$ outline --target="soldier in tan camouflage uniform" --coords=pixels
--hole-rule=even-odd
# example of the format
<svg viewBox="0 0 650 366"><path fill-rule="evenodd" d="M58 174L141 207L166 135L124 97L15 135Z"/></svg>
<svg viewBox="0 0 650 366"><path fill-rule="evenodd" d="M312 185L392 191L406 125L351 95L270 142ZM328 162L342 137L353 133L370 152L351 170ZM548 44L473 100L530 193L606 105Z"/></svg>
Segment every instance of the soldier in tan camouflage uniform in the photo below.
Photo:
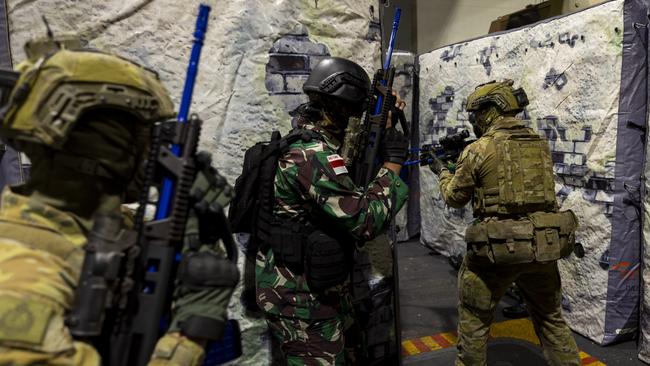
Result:
<svg viewBox="0 0 650 366"><path fill-rule="evenodd" d="M557 264L557 260L572 253L577 222L571 211L558 212L555 196L552 160L547 142L514 116L529 103L523 89L513 90L511 80L480 85L467 99L467 108L478 140L471 144L463 151L456 164L445 164L436 160L431 169L440 174L440 190L445 203L458 209L472 200L475 220L466 230L468 251L459 272L459 296L458 353L456 365L486 366L486 344L495 309L508 287L514 282L519 288L527 305L546 358L550 365L581 365L576 344L561 314L561 287Z"/></svg>
<svg viewBox="0 0 650 366"><path fill-rule="evenodd" d="M408 189L398 174L407 154L408 143L402 133L388 128L383 149L384 164L367 189L355 186L339 153L344 130L350 117L361 117L370 84L366 72L357 64L341 58L327 58L316 66L303 88L311 102L301 107L297 117L297 133L312 132L311 137L292 144L287 153L280 157L274 184L275 199L270 237L258 252L256 270L257 303L264 312L271 331L280 343L287 365L345 365L344 345L346 341L346 332L353 322L351 315L352 307L349 295L349 280L351 256L358 239L368 240L383 232L393 212L398 211L406 201ZM295 260L291 255L302 250L304 254ZM397 101L402 109L405 103Z"/></svg>
<svg viewBox="0 0 650 366"><path fill-rule="evenodd" d="M0 213L0 365L100 365L99 355L89 344L73 340L64 322L65 313L71 308L84 257L84 245L95 214L119 212L124 201L134 201L137 193L134 183L146 151L153 122L172 117L175 113L168 93L153 72L120 57L94 51L82 50L78 39L61 37L27 42L25 49L28 59L19 65L16 72L1 70L3 104L0 134L3 139L27 154L33 163L30 180L23 186L5 189L2 194ZM179 333L178 319L193 314L212 314L221 305L214 317L223 319L230 292L180 294L174 328L160 340L153 365L199 365L203 355L203 347ZM199 305L193 312L188 302L192 297Z"/></svg>

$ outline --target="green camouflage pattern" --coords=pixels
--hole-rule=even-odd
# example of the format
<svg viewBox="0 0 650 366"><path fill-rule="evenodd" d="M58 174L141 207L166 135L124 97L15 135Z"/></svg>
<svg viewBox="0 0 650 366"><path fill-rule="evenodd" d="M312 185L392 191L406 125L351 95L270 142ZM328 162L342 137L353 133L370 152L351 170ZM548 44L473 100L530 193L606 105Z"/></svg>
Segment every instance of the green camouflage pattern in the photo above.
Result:
<svg viewBox="0 0 650 366"><path fill-rule="evenodd" d="M267 323L272 335L278 343L283 355L283 360L287 366L312 366L345 365L344 341L345 323L343 317L309 321L297 318L272 316L267 316Z"/></svg>
<svg viewBox="0 0 650 366"><path fill-rule="evenodd" d="M543 347L545 357L550 365L579 365L580 361L576 345L570 330L562 318L561 309L561 285L556 261L501 265L487 263L476 253L469 251L465 258L459 274L459 297L458 354L455 365L470 365L475 366L486 365L486 347L490 325L494 319L494 312L499 301L509 286L514 283L519 287L530 312L538 336ZM502 133L528 131L520 120L510 117L499 116L488 128L485 135L466 147L458 160L455 174L444 168L440 175L440 192L447 205L460 209L471 200L478 201L480 190L490 188L506 189L503 184L514 184L510 182L501 182L499 170L507 162L499 161L495 139L489 134L500 129ZM476 224L482 220L489 219L490 214L478 213L475 210ZM498 217L505 220L509 217L507 213ZM552 175L552 166L548 165L545 169L550 169Z"/></svg>
<svg viewBox="0 0 650 366"><path fill-rule="evenodd" d="M289 152L280 158L275 183L276 204L274 210L275 215L303 221L307 220L309 210L315 210L317 214L322 215L341 232L349 233L352 237L369 240L382 233L390 217L391 210L399 210L404 204L408 194L408 187L396 174L385 168L380 169L377 176L366 191L355 186L348 174L336 174L328 162L327 157L337 153L340 147L340 142L324 129L308 124L304 128L313 130L323 135L323 140L299 141L291 145ZM285 267L276 266L272 250L258 251L256 266L257 304L268 314L305 319L328 319L351 312L348 283L333 287L322 293L316 294L309 290L305 276L295 274ZM356 245L351 241L348 245Z"/></svg>
<svg viewBox="0 0 650 366"><path fill-rule="evenodd" d="M82 247L87 240L82 228L73 216L32 199L14 193L7 187L3 192L0 202L0 364L99 365L99 357L93 348L84 343L74 342L64 323L64 312L72 306L75 288L79 276L84 254Z"/></svg>

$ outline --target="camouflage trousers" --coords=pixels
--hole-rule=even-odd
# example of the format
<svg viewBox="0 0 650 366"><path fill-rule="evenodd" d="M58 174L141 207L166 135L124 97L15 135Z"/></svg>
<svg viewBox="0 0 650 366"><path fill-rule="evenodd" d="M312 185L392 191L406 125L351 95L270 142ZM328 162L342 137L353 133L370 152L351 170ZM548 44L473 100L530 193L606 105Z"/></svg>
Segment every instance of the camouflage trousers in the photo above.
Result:
<svg viewBox="0 0 650 366"><path fill-rule="evenodd" d="M459 309L457 366L486 366L486 349L490 326L494 319L494 314L497 305L509 286L514 282L518 286L529 311L536 333L540 340L545 358L550 366L581 365L575 341L561 314L561 282L556 262L546 263L533 263L510 265L480 265L472 262L471 258L465 257L459 272Z"/></svg>
<svg viewBox="0 0 650 366"><path fill-rule="evenodd" d="M295 366L322 366L354 364L354 344L349 349L346 345L346 335L349 339L349 331L352 327L352 317L343 316L327 319L311 320L283 317L266 313L266 318L269 328L282 353L282 365Z"/></svg>

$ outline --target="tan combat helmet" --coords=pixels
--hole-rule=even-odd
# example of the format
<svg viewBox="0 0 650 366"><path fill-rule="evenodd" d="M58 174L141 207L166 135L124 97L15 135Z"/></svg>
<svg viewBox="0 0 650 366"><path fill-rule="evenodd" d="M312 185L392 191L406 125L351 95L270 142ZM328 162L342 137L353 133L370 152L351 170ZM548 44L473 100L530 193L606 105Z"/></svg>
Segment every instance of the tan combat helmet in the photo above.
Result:
<svg viewBox="0 0 650 366"><path fill-rule="evenodd" d="M173 117L173 105L168 93L154 72L124 58L101 52L81 49L79 40L69 37L56 37L30 41L24 46L28 59L17 67L17 73L7 70L0 72L0 84L2 101L0 135L19 147L25 143L34 143L57 149L62 146L82 114L95 109L117 109L127 112L143 123L150 123Z"/></svg>
<svg viewBox="0 0 650 366"><path fill-rule="evenodd" d="M493 81L477 86L474 92L471 93L467 100L466 109L469 112L475 112L486 107L491 104L495 105L500 109L502 113L511 113L515 114L523 110L524 107L528 105L528 99L525 91L521 88L515 90L512 86L514 82L508 78L499 82Z"/></svg>

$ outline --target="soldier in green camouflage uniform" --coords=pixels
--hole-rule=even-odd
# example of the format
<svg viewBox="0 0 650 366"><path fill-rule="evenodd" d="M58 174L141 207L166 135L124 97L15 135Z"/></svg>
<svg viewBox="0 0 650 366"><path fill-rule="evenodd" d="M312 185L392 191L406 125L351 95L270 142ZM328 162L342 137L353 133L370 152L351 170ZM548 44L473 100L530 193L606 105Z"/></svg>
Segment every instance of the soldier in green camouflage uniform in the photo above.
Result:
<svg viewBox="0 0 650 366"><path fill-rule="evenodd" d="M561 285L556 260L571 253L574 242L574 233L577 223L572 211L558 212L555 198L552 161L547 142L514 117L529 102L522 89L513 90L511 80L482 84L468 97L467 108L478 140L472 143L463 151L456 164L446 165L437 160L432 166L433 171L440 174L440 190L445 203L458 209L472 200L476 220L467 229L468 252L459 271L459 297L458 352L456 365L486 366L486 344L495 309L507 289L513 282L517 284L527 305L546 358L550 365L581 365L576 344L561 314Z"/></svg>
<svg viewBox="0 0 650 366"><path fill-rule="evenodd" d="M75 287L78 282L84 258L84 245L96 214L120 213L122 202L134 201L137 196L137 179L150 137L152 123L174 116L173 105L167 92L153 72L120 57L95 51L82 50L78 39L65 37L29 41L25 47L28 59L17 67L18 72L2 70L2 121L0 133L3 139L27 154L32 162L31 179L23 186L4 189L0 209L0 365L100 365L99 355L89 344L73 340L64 321L65 314L73 305ZM202 359L203 347L180 333L177 325L160 340L153 365L199 365ZM187 319L187 313L212 315L218 307L216 318L223 319L229 291L222 295L200 293L192 298L200 304L193 311L186 293L178 294L179 305L176 309L176 318ZM213 309L205 306L212 301Z"/></svg>
<svg viewBox="0 0 650 366"><path fill-rule="evenodd" d="M369 86L369 80L364 70L353 62L338 58L328 58L321 62L313 71L303 88L310 98L310 103L301 107L296 128L315 131L320 137L309 141L299 141L291 145L289 152L280 158L275 179L275 199L274 216L294 225L310 225L337 236L342 250L353 252L356 239L369 240L384 231L392 212L400 209L407 198L407 186L399 177L400 166L406 156L407 142L402 134L390 128L392 145L384 146L384 165L367 189L355 186L350 177L342 159L338 154L348 118L361 115ZM345 333L352 323L348 273L345 280L329 288L316 290L310 287L308 276L299 269L291 269L276 260L279 254L264 244L257 255L256 272L257 303L264 312L271 331L281 344L281 348L288 365L343 365L345 361L344 351ZM345 262L331 265L345 267ZM335 79L329 84L321 82Z"/></svg>

